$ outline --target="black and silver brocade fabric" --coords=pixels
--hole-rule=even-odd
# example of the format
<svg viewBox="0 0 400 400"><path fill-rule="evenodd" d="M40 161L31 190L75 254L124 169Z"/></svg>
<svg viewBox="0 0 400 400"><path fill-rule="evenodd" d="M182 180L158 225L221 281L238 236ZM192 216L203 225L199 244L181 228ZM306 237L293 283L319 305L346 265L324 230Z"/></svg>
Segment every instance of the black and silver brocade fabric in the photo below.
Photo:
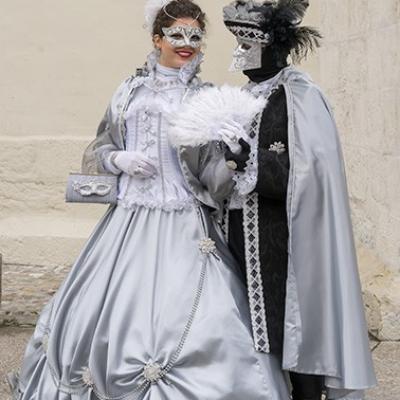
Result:
<svg viewBox="0 0 400 400"><path fill-rule="evenodd" d="M258 181L256 189L259 195L259 225L260 257L264 290L264 294L267 316L268 331L271 353L281 353L282 349L286 290L287 268L288 257L287 252L288 233L286 209L286 198L289 170L288 137L288 122L286 96L283 86L279 86L271 95L263 114L259 136L259 164ZM230 212L229 239L231 250L240 263L243 274L245 278L245 265L243 225L243 214L241 210L234 210ZM286 151L281 154L269 150L271 143L280 142L285 145Z"/></svg>

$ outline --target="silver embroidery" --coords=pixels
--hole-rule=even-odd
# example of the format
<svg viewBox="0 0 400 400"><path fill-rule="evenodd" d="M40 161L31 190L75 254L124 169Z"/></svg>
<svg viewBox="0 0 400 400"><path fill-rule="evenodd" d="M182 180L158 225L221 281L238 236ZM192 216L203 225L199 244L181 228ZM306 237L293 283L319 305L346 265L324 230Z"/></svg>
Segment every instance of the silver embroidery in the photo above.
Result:
<svg viewBox="0 0 400 400"><path fill-rule="evenodd" d="M229 214L229 210L228 203L227 203L224 208L223 211L223 215L221 223L221 228L223 232L225 239L228 244L229 240L229 221L230 223Z"/></svg>
<svg viewBox="0 0 400 400"><path fill-rule="evenodd" d="M243 203L243 216L245 243L245 251L249 301L251 314L253 334L256 350L268 353L270 350L266 313L266 309L261 271L259 248L259 230L258 226L259 222L258 211L258 194L255 191L247 196ZM278 74L275 78L263 84L253 86L249 85L247 89L257 96L261 95L268 99L275 87L277 87L281 74ZM262 114L260 114L258 120L253 123L251 134L254 135L256 146L258 146L258 140ZM255 157L258 157L258 147L256 147L256 152Z"/></svg>
<svg viewBox="0 0 400 400"><path fill-rule="evenodd" d="M244 40L247 40L267 45L271 42L271 38L269 34L265 33L261 30L260 29L240 26L229 26L228 29L236 36Z"/></svg>
<svg viewBox="0 0 400 400"><path fill-rule="evenodd" d="M261 68L262 62L262 44L257 42L252 41L244 39L237 37L238 44L233 53L233 60L229 71L233 72L250 70L255 69Z"/></svg>
<svg viewBox="0 0 400 400"><path fill-rule="evenodd" d="M230 209L242 209L247 195L256 189L258 174L258 133L261 125L262 113L259 113L252 121L249 132L249 141L250 149L249 160L247 161L245 171L243 172L236 171L233 176L233 180L235 181L235 186L234 191L230 199L229 206Z"/></svg>
<svg viewBox="0 0 400 400"><path fill-rule="evenodd" d="M203 45L202 41L205 33L202 29L197 27L189 26L178 25L178 26L167 27L163 27L162 30L168 42L174 47L179 48L179 47L183 48L187 46L194 48L199 48Z"/></svg>
<svg viewBox="0 0 400 400"><path fill-rule="evenodd" d="M243 209L246 262L247 266L246 270L247 276L248 292L250 307L254 341L256 350L262 352L269 353L270 349L268 335L265 304L264 299L263 286L259 253L259 240L258 217L258 194L255 192L247 196Z"/></svg>
<svg viewBox="0 0 400 400"><path fill-rule="evenodd" d="M269 151L274 152L276 152L278 155L283 153L287 150L286 149L285 145L281 142L275 142L269 146Z"/></svg>

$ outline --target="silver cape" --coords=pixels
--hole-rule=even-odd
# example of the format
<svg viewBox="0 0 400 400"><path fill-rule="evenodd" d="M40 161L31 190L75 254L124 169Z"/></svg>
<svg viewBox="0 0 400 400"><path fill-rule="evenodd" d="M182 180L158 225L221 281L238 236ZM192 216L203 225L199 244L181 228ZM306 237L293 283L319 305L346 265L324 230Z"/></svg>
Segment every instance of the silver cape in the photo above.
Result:
<svg viewBox="0 0 400 400"><path fill-rule="evenodd" d="M359 391L375 386L376 382L368 339L368 332L364 311L352 227L344 163L340 142L332 111L324 95L308 76L292 67L288 67L272 82L275 87L283 85L287 98L290 165L287 205L289 236L288 251L289 255L285 322L284 327L283 369L300 373L323 375L329 391L329 398L361 399L363 394ZM257 201L252 192L244 208L245 224L258 226ZM270 93L272 87L259 85L261 95ZM255 231L245 226L245 231L248 235ZM246 245L252 244L247 236ZM263 340L268 343L267 332ZM252 268L248 259L248 268Z"/></svg>

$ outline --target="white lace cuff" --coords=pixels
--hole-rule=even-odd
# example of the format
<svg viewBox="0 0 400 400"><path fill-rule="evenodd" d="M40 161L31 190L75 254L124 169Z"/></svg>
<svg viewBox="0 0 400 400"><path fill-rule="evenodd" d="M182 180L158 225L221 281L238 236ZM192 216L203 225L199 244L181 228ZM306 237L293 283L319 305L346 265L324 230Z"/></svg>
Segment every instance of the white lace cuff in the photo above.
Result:
<svg viewBox="0 0 400 400"><path fill-rule="evenodd" d="M116 166L114 162L115 156L117 155L118 151L112 151L104 158L103 162L103 166L105 170L115 175L120 175L122 171L118 168Z"/></svg>
<svg viewBox="0 0 400 400"><path fill-rule="evenodd" d="M250 146L250 150L249 159L246 164L245 170L242 172L236 171L233 178L236 184L235 187L235 191L239 197L243 197L249 194L255 190L257 184L258 174L258 149L259 135L258 135L261 123L262 113L259 113L252 123L250 130L250 134L248 140Z"/></svg>

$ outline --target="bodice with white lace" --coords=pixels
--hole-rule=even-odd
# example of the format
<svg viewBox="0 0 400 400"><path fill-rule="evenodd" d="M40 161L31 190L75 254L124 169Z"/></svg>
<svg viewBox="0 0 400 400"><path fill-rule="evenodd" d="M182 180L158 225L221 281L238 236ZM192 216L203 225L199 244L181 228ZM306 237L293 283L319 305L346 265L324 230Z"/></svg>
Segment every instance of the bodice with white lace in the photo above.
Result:
<svg viewBox="0 0 400 400"><path fill-rule="evenodd" d="M193 206L195 199L186 185L180 166L176 149L171 146L168 139L168 132L171 128L169 121L170 115L179 110L180 105L186 92L187 86L179 69L168 68L157 64L153 74L147 78L144 84L136 89L135 95L125 115L127 129L126 142L126 150L141 152L153 161L157 169L157 174L151 178L143 179L130 176L124 173L120 176L119 187L119 204L126 208L136 208L140 206L163 209L167 211L185 209Z"/></svg>

